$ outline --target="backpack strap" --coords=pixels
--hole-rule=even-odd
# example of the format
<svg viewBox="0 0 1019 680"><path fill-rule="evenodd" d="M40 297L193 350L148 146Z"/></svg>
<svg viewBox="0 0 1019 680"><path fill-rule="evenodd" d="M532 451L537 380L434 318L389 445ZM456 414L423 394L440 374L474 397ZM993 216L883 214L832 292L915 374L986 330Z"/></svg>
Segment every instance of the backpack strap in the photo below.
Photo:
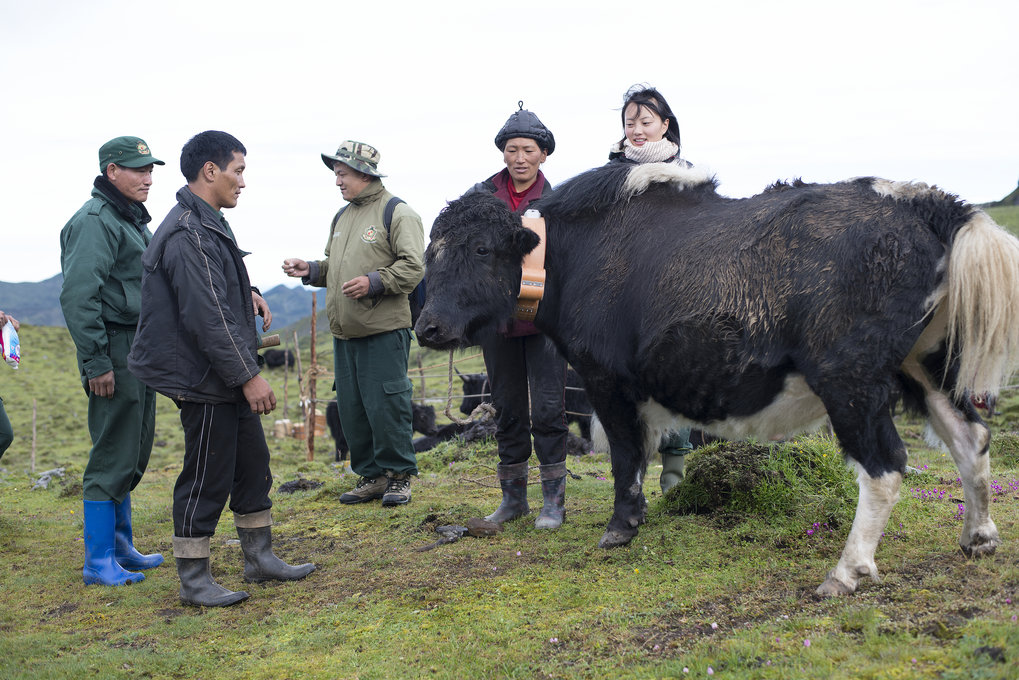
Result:
<svg viewBox="0 0 1019 680"><path fill-rule="evenodd" d="M387 239L391 245L391 240L389 233L396 207L401 203L406 203L403 199L393 196L387 203L384 209L383 221L387 234ZM334 217L332 224L333 231L340 217L349 205L349 203L341 208Z"/></svg>
<svg viewBox="0 0 1019 680"><path fill-rule="evenodd" d="M340 217L350 204L347 204L341 207L334 217L331 226L331 236L335 229Z"/></svg>
<svg viewBox="0 0 1019 680"><path fill-rule="evenodd" d="M387 239L391 245L391 241L390 232L392 221L397 205L406 202L399 197L393 196L387 203L384 210L383 220L387 235Z"/></svg>

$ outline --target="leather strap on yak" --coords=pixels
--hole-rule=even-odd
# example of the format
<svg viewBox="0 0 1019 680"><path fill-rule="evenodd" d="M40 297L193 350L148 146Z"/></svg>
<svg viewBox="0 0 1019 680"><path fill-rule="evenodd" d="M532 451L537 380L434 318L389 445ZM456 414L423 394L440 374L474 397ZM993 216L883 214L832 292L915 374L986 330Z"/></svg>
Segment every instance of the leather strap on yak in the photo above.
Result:
<svg viewBox="0 0 1019 680"><path fill-rule="evenodd" d="M521 285L516 308L515 318L523 321L533 321L536 315L539 303L543 296L546 274L544 266L546 235L545 219L539 215L536 211L528 210L522 218L522 223L524 227L533 231L539 236L540 240L537 246L525 256L522 265Z"/></svg>

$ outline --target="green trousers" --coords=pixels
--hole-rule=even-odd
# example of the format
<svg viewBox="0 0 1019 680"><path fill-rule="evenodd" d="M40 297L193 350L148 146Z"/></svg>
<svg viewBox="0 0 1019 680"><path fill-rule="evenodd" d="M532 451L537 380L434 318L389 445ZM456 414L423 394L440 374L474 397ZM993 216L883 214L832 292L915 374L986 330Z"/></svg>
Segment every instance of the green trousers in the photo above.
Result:
<svg viewBox="0 0 1019 680"><path fill-rule="evenodd" d="M108 331L109 351L113 365L115 384L113 398L99 397L89 391L87 377L82 375L83 386L89 398L88 413L88 426L93 445L83 477L83 495L85 500L122 502L125 496L138 485L148 464L153 443L155 414L155 392L136 379L127 368L126 361L134 335L134 330L112 329Z"/></svg>
<svg viewBox="0 0 1019 680"><path fill-rule="evenodd" d="M351 467L357 475L374 479L387 471L397 474L417 474L416 456L412 441L412 384L407 374L411 334L409 329L399 329L362 338L343 340L334 338L334 365L338 411L343 432L349 446Z"/></svg>
<svg viewBox="0 0 1019 680"><path fill-rule="evenodd" d="M660 453L664 455L684 455L688 453L693 449L689 439L691 428L683 428L679 430L673 431L662 437L659 446Z"/></svg>

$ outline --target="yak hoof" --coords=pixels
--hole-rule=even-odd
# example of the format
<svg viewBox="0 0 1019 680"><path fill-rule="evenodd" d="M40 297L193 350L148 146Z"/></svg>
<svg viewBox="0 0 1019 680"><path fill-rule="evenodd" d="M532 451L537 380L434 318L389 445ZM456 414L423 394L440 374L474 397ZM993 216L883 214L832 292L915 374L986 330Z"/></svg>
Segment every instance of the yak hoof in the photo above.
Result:
<svg viewBox="0 0 1019 680"><path fill-rule="evenodd" d="M996 540L989 540L978 536L974 541L968 545L959 545L967 558L979 558L993 555L1000 541Z"/></svg>
<svg viewBox="0 0 1019 680"><path fill-rule="evenodd" d="M835 578L833 574L834 570L829 572L824 582L816 589L816 594L823 597L836 597L852 595L855 591L855 587L849 585Z"/></svg>
<svg viewBox="0 0 1019 680"><path fill-rule="evenodd" d="M627 532L623 532L616 530L607 530L599 542L598 547L603 549L618 547L626 545L630 542L637 532L635 531L631 533Z"/></svg>

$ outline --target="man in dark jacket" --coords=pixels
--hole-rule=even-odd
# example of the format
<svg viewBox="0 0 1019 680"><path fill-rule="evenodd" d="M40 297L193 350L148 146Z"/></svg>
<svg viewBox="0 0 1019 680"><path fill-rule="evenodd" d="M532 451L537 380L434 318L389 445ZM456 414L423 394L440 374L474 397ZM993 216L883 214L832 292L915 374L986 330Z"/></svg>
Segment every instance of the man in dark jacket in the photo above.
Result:
<svg viewBox="0 0 1019 680"><path fill-rule="evenodd" d="M272 412L277 402L269 383L259 374L255 315L263 316L263 331L272 323L268 306L251 284L236 239L221 210L235 207L244 184L245 148L236 138L224 132L208 131L194 136L182 149L181 169L189 184L176 193L178 201L157 230L142 259L142 314L128 364L137 377L178 404L185 437L184 465L175 485L173 509L174 528L173 547L181 583L180 600L187 605L227 606L248 598L247 592L226 589L213 580L209 569L210 543L228 496L245 561L245 581L301 580L316 568L311 563L290 567L272 553L269 451L258 415Z"/></svg>
<svg viewBox="0 0 1019 680"><path fill-rule="evenodd" d="M532 445L539 462L543 504L535 523L538 529L557 529L565 519L566 447L568 432L565 410L565 384L567 365L550 341L529 321L514 320L507 328L482 340L481 344L496 413L499 461L497 473L503 495L501 505L485 519L502 523L528 514L527 482ZM502 152L504 168L466 193L491 193L515 212L523 213L532 201L551 194L552 188L539 167L555 149L554 135L531 111L525 110L521 101L519 109L510 116L495 138L496 147Z"/></svg>
<svg viewBox="0 0 1019 680"><path fill-rule="evenodd" d="M154 433L155 393L126 370L126 358L134 337L140 309L141 255L152 237L147 225L151 219L144 206L152 181L153 167L165 163L153 157L147 144L140 138L123 136L110 140L99 149L100 175L94 180L91 197L63 227L60 236L63 279L60 301L67 328L75 344L82 385L88 397L88 429L93 444L83 476L85 561L82 576L85 584L122 585L145 579L138 571L155 567L163 562L162 554L140 555L133 545L130 493L140 481L149 461Z"/></svg>

